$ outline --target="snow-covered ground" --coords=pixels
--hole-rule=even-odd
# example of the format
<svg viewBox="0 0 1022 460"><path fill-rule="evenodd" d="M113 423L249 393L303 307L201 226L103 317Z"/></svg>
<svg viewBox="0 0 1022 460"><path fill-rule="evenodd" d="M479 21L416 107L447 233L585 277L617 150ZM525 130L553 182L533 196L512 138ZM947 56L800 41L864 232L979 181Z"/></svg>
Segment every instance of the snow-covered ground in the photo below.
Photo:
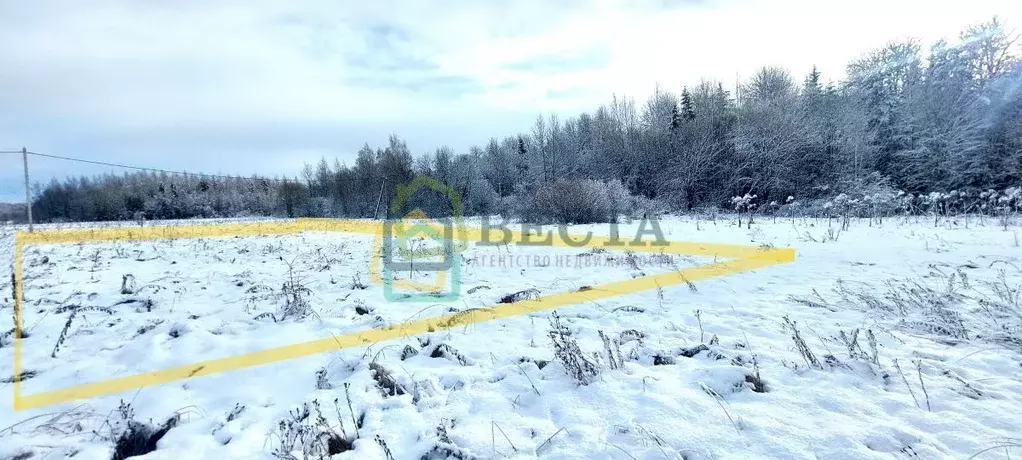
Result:
<svg viewBox="0 0 1022 460"><path fill-rule="evenodd" d="M55 458L108 459L125 430L170 427L145 458L272 458L284 448L298 458L320 447L346 451L332 458L612 458L616 459L829 458L970 458L1022 458L1022 266L1017 227L977 218L941 220L896 218L878 224L855 220L845 232L826 220L762 220L738 227L734 220L681 217L660 221L667 240L795 247L798 259L792 263L559 308L560 334L549 310L113 394L21 411L13 411L11 336L0 341L0 459ZM25 251L24 393L31 394L491 305L512 292L534 289L544 295L710 262L712 258L633 259L621 250L587 255L588 249L471 245L461 256L461 297L453 302L388 302L369 275L371 236L307 232L298 235L28 246ZM0 283L0 333L12 330L11 276L5 272ZM308 317L284 316L284 307L307 301ZM608 234L608 225L574 226L571 233ZM3 229L0 257L11 261L12 236ZM426 282L436 279L428 273L402 273L397 278ZM636 223L620 225L623 237L635 234ZM573 263L580 258L602 258L602 264Z"/></svg>

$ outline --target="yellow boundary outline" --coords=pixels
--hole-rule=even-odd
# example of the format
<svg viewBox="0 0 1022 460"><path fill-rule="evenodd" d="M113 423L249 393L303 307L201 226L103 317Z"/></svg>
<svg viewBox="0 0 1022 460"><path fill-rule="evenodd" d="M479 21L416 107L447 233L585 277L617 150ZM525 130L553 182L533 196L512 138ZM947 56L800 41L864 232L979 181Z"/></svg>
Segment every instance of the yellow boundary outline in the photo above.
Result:
<svg viewBox="0 0 1022 460"><path fill-rule="evenodd" d="M48 244L214 237L289 235L305 231L326 231L382 235L382 222L348 219L311 219L301 218L293 221L146 227L133 228L63 229L31 233L16 231L14 245L15 300L14 311L15 330L14 351L14 409L18 411L196 377L204 376L346 348L512 316L692 281L696 281L795 261L795 251L791 248L774 248L708 243L668 242L664 245L632 242L623 237L625 245L611 245L608 237L594 236L583 246L567 244L554 230L549 246L557 247L588 247L605 246L612 249L627 249L639 252L718 257L730 260L595 286L588 290L565 292L508 304L500 304L449 314L222 358L201 361L186 365L83 384L67 388L27 395L21 394L21 338L23 283L22 249L28 244ZM455 239L480 242L487 236L492 236L488 241L502 241L509 235L512 242L537 242L536 235L523 235L520 231L492 228L485 235L482 229L459 228ZM586 235L565 235L573 241L582 241Z"/></svg>

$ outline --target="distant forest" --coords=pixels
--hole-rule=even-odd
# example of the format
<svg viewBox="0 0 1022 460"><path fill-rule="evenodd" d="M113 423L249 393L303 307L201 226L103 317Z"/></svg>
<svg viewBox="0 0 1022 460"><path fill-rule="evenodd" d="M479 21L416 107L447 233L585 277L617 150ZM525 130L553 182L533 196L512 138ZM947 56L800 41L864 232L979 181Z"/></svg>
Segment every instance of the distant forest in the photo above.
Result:
<svg viewBox="0 0 1022 460"><path fill-rule="evenodd" d="M36 187L33 211L39 221L76 221L251 216L326 216L373 217L382 189L382 218L399 185L410 182L417 175L427 175L458 191L466 215L503 214L529 219L580 222L612 219L621 213L689 211L695 208L765 209L842 197L847 200L867 200L875 193L903 196L985 196L1022 184L1022 64L1016 35L995 18L925 49L916 41L892 42L849 63L845 80L828 84L815 68L801 76L777 67L765 67L737 86L708 80L675 93L659 88L642 104L619 96L594 111L569 118L541 115L529 132L498 138L460 153L446 147L414 157L405 142L394 134L385 148L362 147L352 165L324 159L315 165L306 165L300 177L256 177L231 179L147 173L71 178ZM427 198L418 204L431 215L443 215L451 210Z"/></svg>

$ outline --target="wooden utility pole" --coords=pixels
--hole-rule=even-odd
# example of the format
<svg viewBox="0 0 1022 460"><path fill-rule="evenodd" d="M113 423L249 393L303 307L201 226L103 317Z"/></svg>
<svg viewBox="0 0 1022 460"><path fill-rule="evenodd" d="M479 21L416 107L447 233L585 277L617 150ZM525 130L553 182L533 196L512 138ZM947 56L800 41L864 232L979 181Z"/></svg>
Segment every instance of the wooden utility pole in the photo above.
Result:
<svg viewBox="0 0 1022 460"><path fill-rule="evenodd" d="M23 156L24 175L25 197L25 202L30 233L34 231L34 226L32 212L32 205L30 192L28 162L28 155L27 148L23 147L21 152Z"/></svg>

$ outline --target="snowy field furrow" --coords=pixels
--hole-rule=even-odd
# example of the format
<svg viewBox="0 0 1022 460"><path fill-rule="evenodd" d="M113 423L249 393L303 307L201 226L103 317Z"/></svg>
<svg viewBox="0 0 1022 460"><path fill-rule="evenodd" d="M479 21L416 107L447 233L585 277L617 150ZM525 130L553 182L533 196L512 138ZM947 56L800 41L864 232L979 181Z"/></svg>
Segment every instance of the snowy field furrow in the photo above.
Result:
<svg viewBox="0 0 1022 460"><path fill-rule="evenodd" d="M13 298L9 263L0 282L0 458L108 459L125 451L124 439L153 440L143 458L570 458L587 459L872 458L1022 458L1022 255L1016 227L978 219L892 219L882 222L854 221L842 232L837 221L805 219L746 222L675 217L659 222L667 240L796 248L795 262L740 273L546 310L112 394L19 411L13 408ZM510 294L523 291L544 296L714 262L713 257L650 258L620 250L471 245L460 254L460 298L451 302L389 302L371 275L373 236L304 232L297 235L26 246L24 254L23 389L26 395L491 306ZM415 270L395 274L398 280L433 283L437 274ZM13 261L12 231L6 228L0 241L0 258ZM571 233L609 234L608 225L572 226ZM620 224L620 235L634 236L640 223Z"/></svg>

